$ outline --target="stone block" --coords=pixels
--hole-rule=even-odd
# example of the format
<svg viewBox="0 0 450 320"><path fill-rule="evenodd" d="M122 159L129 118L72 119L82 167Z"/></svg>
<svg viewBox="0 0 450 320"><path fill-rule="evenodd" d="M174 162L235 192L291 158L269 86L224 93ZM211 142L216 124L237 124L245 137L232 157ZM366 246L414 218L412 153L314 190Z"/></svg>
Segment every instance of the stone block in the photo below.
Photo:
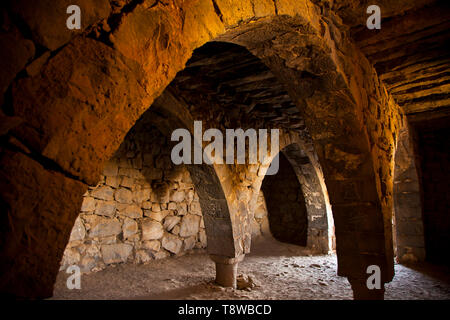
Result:
<svg viewBox="0 0 450 320"><path fill-rule="evenodd" d="M124 210L120 211L119 210L119 214L123 215L127 217L135 219L144 217L143 216L143 212L142 209L138 206L134 204L133 204L126 206Z"/></svg>
<svg viewBox="0 0 450 320"><path fill-rule="evenodd" d="M187 237L192 236L197 234L199 230L200 217L195 215L187 215L182 218L180 229L180 236L183 237Z"/></svg>
<svg viewBox="0 0 450 320"><path fill-rule="evenodd" d="M104 263L107 264L126 262L128 258L132 252L132 246L128 244L124 244L122 243L120 244L104 245L101 247L101 251L103 258Z"/></svg>
<svg viewBox="0 0 450 320"><path fill-rule="evenodd" d="M96 204L96 200L94 198L90 197L84 197L83 200L81 208L81 211L84 212L94 211L95 209Z"/></svg>
<svg viewBox="0 0 450 320"><path fill-rule="evenodd" d="M75 221L75 223L72 229L69 241L74 241L83 240L85 236L86 233L85 228L80 218L78 217Z"/></svg>
<svg viewBox="0 0 450 320"><path fill-rule="evenodd" d="M124 239L127 239L134 235L138 232L138 226L137 222L131 219L127 218L124 221L122 229L123 229L123 235Z"/></svg>
<svg viewBox="0 0 450 320"><path fill-rule="evenodd" d="M174 254L178 254L181 250L183 242L177 237L171 234L167 233L163 236L162 243L162 247L168 251Z"/></svg>
<svg viewBox="0 0 450 320"><path fill-rule="evenodd" d="M160 223L155 221L151 219L144 219L143 223L142 224L142 239L145 240L155 240L159 239L163 236L164 232L163 227Z"/></svg>
<svg viewBox="0 0 450 320"><path fill-rule="evenodd" d="M123 188L119 188L121 189L116 190L114 197L117 202L122 203L131 204L133 201L133 195L131 191L127 189Z"/></svg>
<svg viewBox="0 0 450 320"><path fill-rule="evenodd" d="M121 227L121 223L116 219L105 218L96 216L93 216L97 219L91 219L90 223L89 238L100 237L98 238L114 235L118 235L122 231Z"/></svg>
<svg viewBox="0 0 450 320"><path fill-rule="evenodd" d="M111 187L107 186L102 186L100 187L95 189L90 193L92 197L96 198L97 199L111 201L109 200L113 200L114 191Z"/></svg>
<svg viewBox="0 0 450 320"><path fill-rule="evenodd" d="M104 201L99 200L97 203L95 210L95 214L98 215L112 217L115 215L116 207L116 203L113 201Z"/></svg>
<svg viewBox="0 0 450 320"><path fill-rule="evenodd" d="M165 230L170 231L180 222L181 218L177 216L167 216L164 220L164 226Z"/></svg>

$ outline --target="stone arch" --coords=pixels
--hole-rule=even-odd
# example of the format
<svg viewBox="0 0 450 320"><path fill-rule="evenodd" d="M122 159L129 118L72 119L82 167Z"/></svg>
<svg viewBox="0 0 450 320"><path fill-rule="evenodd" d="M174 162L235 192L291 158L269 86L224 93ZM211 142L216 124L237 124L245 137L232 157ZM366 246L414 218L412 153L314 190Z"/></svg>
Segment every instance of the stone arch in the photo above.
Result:
<svg viewBox="0 0 450 320"><path fill-rule="evenodd" d="M339 20L330 12L322 12L312 1L219 1L215 7L211 1L201 0L179 6L171 1L169 5L145 1L131 8L109 32L106 43L83 35L77 36L36 65L38 72L15 81L11 86L11 99L7 119L11 124L6 130L8 143L1 157L3 198L9 223L1 243L2 276L1 283L2 291L25 296L49 296L63 248L53 240L59 239L66 243L80 204L76 200L61 204L64 193L79 200L89 184L95 183L105 160L110 157L130 128L183 66L195 48L212 39L234 42L243 45L260 58L287 84L290 94L304 114L322 167L334 214L340 275L353 279L355 290L364 292L366 266L373 264L381 266L383 282L390 281L393 275L391 227L392 201L391 197L392 181L390 167L383 165L391 162L395 122L383 120L397 117L399 112L379 82L368 62L339 29ZM35 206L23 208L20 197L7 189L21 191L26 186L31 191L28 196L35 200ZM50 184L42 185L47 179L60 186L61 196L56 199L49 197L53 189ZM25 170L36 179L26 181ZM11 252L23 252L20 258L11 256ZM39 259L47 268L34 265ZM14 178L11 189L5 182ZM48 248L29 250L33 242L36 248ZM390 123L381 129L380 122ZM36 279L32 287L26 284ZM49 237L45 233L59 235Z"/></svg>
<svg viewBox="0 0 450 320"><path fill-rule="evenodd" d="M223 165L190 164L192 165L185 165L189 172L198 193L205 222L205 226L208 242L207 250L210 255L234 258L240 254L236 252L229 207L225 192L231 188L223 189L227 182L229 173ZM153 113L153 120L155 124L166 136L170 136L175 129L180 128L187 128L193 135L193 126L194 120L187 109L180 100L175 97L168 89L159 97L155 101L149 111Z"/></svg>
<svg viewBox="0 0 450 320"><path fill-rule="evenodd" d="M329 193L335 223L336 245L338 260L338 274L347 277L351 283L356 298L382 297L383 290L369 292L365 285L366 272L368 265L377 265L382 270L382 282L389 282L393 276L392 223L392 176L393 148L401 112L391 99L381 97L377 89L373 90L361 82L362 74L373 74L373 70L357 50L346 51L333 34L338 32L333 24L322 26L321 36L313 31L314 23L298 30L302 20L299 16L273 18L269 27L262 22L233 29L217 39L239 44L247 48L267 65L286 86L289 94L301 111L315 147ZM393 117L394 121L388 121L388 126L380 125L379 120ZM343 61L348 58L361 61L357 64L347 64ZM282 35L277 37L268 30L274 28ZM339 51L344 49L348 57L344 58ZM306 49L310 53L303 55Z"/></svg>
<svg viewBox="0 0 450 320"><path fill-rule="evenodd" d="M299 185L302 194L299 200L304 202L305 209L307 214L307 240L305 246L315 253L328 253L335 250L335 242L333 217L327 191L320 164L314 151L314 147L302 140L298 134L286 133L282 132L280 148L280 153L285 157L293 171L296 181ZM264 174L268 167L263 165L260 175L262 175L260 183L262 190L265 178ZM271 161L273 161L274 157L279 155L271 155Z"/></svg>
<svg viewBox="0 0 450 320"><path fill-rule="evenodd" d="M321 183L320 178L317 172L321 172L321 168L316 168L306 153L302 151L299 144L295 143L287 146L282 150L293 167L300 184L301 188L306 204L306 208L308 216L308 226L307 245L313 252L322 253L329 253L335 249L334 226L331 208L324 182Z"/></svg>
<svg viewBox="0 0 450 320"><path fill-rule="evenodd" d="M425 261L425 256L424 230L423 221L423 215L420 186L418 172L416 155L414 151L414 142L413 138L410 134L409 126L406 120L398 135L397 147L395 153L394 184L394 207L393 224L396 237L394 243L398 262Z"/></svg>
<svg viewBox="0 0 450 320"><path fill-rule="evenodd" d="M280 241L306 247L307 243L309 223L306 210L305 199L295 172L286 156L281 151L278 156L279 169L276 175L266 175L263 179L260 192L263 192L268 214L269 228L274 238Z"/></svg>
<svg viewBox="0 0 450 320"><path fill-rule="evenodd" d="M175 165L170 163L171 135L175 129L184 127L183 122L175 116L176 105L169 111L164 96L160 98L140 118L125 137L124 141L104 168L101 179L96 186L91 186L84 196L80 214L72 231L70 241L66 248L61 269L76 263L84 273L100 269L109 264L124 262L145 263L152 259L164 258L169 254L176 255L194 247L204 247L206 241L208 254L231 258L235 256L233 235L228 207L219 179L212 166L202 165ZM185 122L190 118L187 110L183 110Z"/></svg>

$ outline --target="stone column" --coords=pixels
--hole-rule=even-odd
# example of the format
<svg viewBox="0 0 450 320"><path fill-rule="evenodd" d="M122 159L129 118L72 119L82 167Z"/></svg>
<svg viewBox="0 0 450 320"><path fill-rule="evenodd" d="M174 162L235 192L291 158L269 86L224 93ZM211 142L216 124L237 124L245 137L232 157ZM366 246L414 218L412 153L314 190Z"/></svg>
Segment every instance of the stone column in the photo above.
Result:
<svg viewBox="0 0 450 320"><path fill-rule="evenodd" d="M366 279L360 279L348 278L349 283L350 282L353 292L353 296L354 300L384 300L384 294L385 290L384 287L384 283L381 284L381 288L379 289L370 289L368 288L366 283Z"/></svg>
<svg viewBox="0 0 450 320"><path fill-rule="evenodd" d="M215 282L221 286L226 287L231 287L236 288L237 267L239 262L241 262L245 256L244 254L234 258L224 256L214 255L210 255L210 258L215 262L216 266L216 278Z"/></svg>

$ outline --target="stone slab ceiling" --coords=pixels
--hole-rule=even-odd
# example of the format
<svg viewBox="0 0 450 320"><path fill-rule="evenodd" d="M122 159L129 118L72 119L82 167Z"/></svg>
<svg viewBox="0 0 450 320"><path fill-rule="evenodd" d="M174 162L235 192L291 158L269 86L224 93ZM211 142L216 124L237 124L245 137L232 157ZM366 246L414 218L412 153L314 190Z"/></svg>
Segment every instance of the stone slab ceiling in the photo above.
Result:
<svg viewBox="0 0 450 320"><path fill-rule="evenodd" d="M382 21L380 30L368 30L364 24L351 26L352 36L358 46L374 66L378 74L396 101L409 116L416 116L424 112L433 116L437 114L445 115L450 114L450 1L410 1L402 7L402 1L390 1L390 3L397 3L396 7L386 10L386 16L383 12L383 5L384 1L380 1ZM350 11L346 11L348 16Z"/></svg>
<svg viewBox="0 0 450 320"><path fill-rule="evenodd" d="M297 108L290 98L283 85L277 80L272 72L263 63L244 48L236 45L218 42L212 42L196 50L193 56L188 62L185 69L178 73L171 86L191 105L200 105L206 103L212 107L214 103L218 103L229 117L244 121L259 119L270 125L287 128L304 130L304 123ZM203 103L195 103L200 98Z"/></svg>

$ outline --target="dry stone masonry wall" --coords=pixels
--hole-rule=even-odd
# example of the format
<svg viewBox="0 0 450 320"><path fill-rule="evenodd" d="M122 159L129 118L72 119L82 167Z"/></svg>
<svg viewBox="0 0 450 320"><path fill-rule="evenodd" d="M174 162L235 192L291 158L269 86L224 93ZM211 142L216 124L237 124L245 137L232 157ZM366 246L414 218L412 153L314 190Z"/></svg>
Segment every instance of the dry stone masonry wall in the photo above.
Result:
<svg viewBox="0 0 450 320"><path fill-rule="evenodd" d="M198 195L195 190L188 170L183 166L176 166L171 162L170 155L171 149L165 136L155 127L141 121L128 135L114 156L106 163L99 183L94 187L90 187L84 196L80 214L75 223L61 263L62 271L71 265L78 265L83 273L101 270L107 265L118 263L145 263L153 259L158 259L184 254L192 250L206 248L207 242L205 228ZM252 226L255 237L261 234L262 224L267 224L267 212L262 195L258 201L259 209L258 219L254 219Z"/></svg>
<svg viewBox="0 0 450 320"><path fill-rule="evenodd" d="M89 189L84 196L80 214L76 221L61 264L62 269L73 264L78 264L84 272L99 270L108 264L124 262L144 263L152 259L157 259L182 254L195 248L201 249L206 247L206 235L199 200L186 167L173 166L170 160L170 149L164 136L154 127L139 126L129 134L112 159L107 162L98 185Z"/></svg>

